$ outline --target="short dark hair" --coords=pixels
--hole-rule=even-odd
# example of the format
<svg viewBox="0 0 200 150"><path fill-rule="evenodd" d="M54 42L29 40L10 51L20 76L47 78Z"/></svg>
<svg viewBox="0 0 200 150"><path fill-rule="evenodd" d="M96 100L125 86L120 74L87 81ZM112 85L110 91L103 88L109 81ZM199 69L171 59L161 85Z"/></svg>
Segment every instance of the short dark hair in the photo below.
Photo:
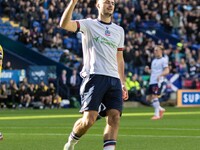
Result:
<svg viewBox="0 0 200 150"><path fill-rule="evenodd" d="M163 51L164 51L164 46L159 44L160 45L156 45L156 47L157 47Z"/></svg>

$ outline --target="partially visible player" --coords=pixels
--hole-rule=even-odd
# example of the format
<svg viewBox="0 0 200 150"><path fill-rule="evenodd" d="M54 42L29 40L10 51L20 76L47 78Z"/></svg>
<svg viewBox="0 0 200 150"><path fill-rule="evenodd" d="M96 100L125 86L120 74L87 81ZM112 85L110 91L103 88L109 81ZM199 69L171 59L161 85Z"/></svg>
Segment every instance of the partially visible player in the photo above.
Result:
<svg viewBox="0 0 200 150"><path fill-rule="evenodd" d="M154 55L155 57L151 64L151 70L147 65L145 68L145 72L147 72L151 74L150 76L150 80L149 87L147 93L147 101L150 101L152 105L154 108L154 116L150 119L154 120L157 120L162 118L165 111L165 109L160 106L160 103L158 97L160 95L161 89L161 85L164 80L164 78L169 72L168 64L168 60L164 57L163 56L164 47L161 45L157 45L154 50Z"/></svg>
<svg viewBox="0 0 200 150"><path fill-rule="evenodd" d="M3 49L1 45L0 46L0 77L1 79L1 74L3 61ZM1 132L0 133L0 140L4 139L3 138L3 136ZM0 79L0 81L1 81L1 80Z"/></svg>
<svg viewBox="0 0 200 150"><path fill-rule="evenodd" d="M0 133L0 140L3 140L3 136L1 132Z"/></svg>
<svg viewBox="0 0 200 150"><path fill-rule="evenodd" d="M3 49L1 45L0 46L0 74L2 70L3 58Z"/></svg>

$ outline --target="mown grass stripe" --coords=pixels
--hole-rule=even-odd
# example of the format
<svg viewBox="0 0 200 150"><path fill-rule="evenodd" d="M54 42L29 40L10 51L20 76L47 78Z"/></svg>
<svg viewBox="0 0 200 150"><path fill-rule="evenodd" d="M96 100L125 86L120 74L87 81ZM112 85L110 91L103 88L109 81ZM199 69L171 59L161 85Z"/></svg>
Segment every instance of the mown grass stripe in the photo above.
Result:
<svg viewBox="0 0 200 150"><path fill-rule="evenodd" d="M69 115L48 115L32 116L16 116L12 117L14 116L10 117L0 117L0 120L22 120L37 119L44 119L59 118L76 118L81 117L81 114L73 114ZM167 112L164 114L169 116L172 115L200 115L200 112L198 111L194 112ZM127 117L138 116L150 116L154 113L150 112L152 113L123 113L122 117L123 116Z"/></svg>
<svg viewBox="0 0 200 150"><path fill-rule="evenodd" d="M176 135L138 135L124 134L120 134L117 136L124 137L134 137L149 138L200 138L200 136L184 136L180 135L182 136ZM4 137L6 137L8 135L15 135L15 134L19 136L68 136L68 134L60 133L4 133ZM102 134L86 134L86 136L102 136Z"/></svg>

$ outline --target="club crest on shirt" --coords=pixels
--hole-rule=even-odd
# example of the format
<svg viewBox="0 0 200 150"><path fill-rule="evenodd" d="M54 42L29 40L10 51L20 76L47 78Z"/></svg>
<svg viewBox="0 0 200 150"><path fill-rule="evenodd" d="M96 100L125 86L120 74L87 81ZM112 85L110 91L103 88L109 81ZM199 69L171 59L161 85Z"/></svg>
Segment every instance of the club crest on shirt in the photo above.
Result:
<svg viewBox="0 0 200 150"><path fill-rule="evenodd" d="M110 36L111 33L110 32L108 29L108 27L106 27L105 34L106 36Z"/></svg>

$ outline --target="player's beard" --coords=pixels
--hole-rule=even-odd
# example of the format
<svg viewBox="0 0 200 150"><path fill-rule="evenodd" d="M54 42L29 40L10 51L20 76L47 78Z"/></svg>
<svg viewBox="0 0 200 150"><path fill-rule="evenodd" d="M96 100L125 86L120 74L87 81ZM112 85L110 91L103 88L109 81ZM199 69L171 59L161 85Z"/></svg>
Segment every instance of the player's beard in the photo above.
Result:
<svg viewBox="0 0 200 150"><path fill-rule="evenodd" d="M103 15L107 17L111 17L113 14L113 12L107 12L106 11L102 12Z"/></svg>
<svg viewBox="0 0 200 150"><path fill-rule="evenodd" d="M103 13L103 15L107 17L111 17L112 15L112 13Z"/></svg>

